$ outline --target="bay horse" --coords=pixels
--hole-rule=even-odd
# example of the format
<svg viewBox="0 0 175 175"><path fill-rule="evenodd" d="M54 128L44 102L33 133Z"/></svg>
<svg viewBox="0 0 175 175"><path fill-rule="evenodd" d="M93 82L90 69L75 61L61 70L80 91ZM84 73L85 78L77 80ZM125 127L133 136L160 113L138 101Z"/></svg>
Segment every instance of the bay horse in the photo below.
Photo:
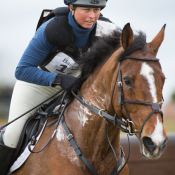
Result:
<svg viewBox="0 0 175 175"><path fill-rule="evenodd" d="M107 175L112 172L116 165L116 159L120 160L122 152L120 146L120 131L122 122L128 124L123 130L131 134L135 134L139 141L141 154L150 159L158 159L161 155L165 147L168 138L163 123L163 115L160 109L162 100L162 90L164 83L165 77L162 71L161 66L156 56L159 48L164 38L165 25L150 43L146 43L146 35L142 32L134 35L129 23L121 30L117 30L109 36L105 36L99 40L91 47L91 51L84 56L82 70L82 79L84 82L80 90L79 98L74 98L64 112L64 118L71 134L79 148L88 161L99 175ZM58 174L65 175L88 175L93 174L80 158L69 141L66 133L61 122L53 139L43 151L37 154L31 154L25 163L19 169L12 173L12 175L54 175ZM45 128L43 133L40 139L33 150L38 151L46 142L54 130L55 124ZM121 175L129 175L129 170L127 164L122 168L125 162L124 158L119 169ZM109 119L105 119L105 115L114 116L115 121L111 123ZM87 104L94 109L98 109L97 113L90 109L84 104ZM111 143L112 150L108 142L108 138ZM116 158L113 153L115 150ZM108 135L106 135L106 127ZM49 122L54 119L49 119Z"/></svg>

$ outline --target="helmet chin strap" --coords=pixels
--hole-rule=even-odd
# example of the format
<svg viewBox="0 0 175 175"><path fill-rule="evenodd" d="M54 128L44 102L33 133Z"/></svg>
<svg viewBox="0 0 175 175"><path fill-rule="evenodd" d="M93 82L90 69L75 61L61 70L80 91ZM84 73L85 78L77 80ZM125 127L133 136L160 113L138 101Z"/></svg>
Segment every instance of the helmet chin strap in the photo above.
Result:
<svg viewBox="0 0 175 175"><path fill-rule="evenodd" d="M75 10L73 5L70 5L72 12L72 16L74 16Z"/></svg>

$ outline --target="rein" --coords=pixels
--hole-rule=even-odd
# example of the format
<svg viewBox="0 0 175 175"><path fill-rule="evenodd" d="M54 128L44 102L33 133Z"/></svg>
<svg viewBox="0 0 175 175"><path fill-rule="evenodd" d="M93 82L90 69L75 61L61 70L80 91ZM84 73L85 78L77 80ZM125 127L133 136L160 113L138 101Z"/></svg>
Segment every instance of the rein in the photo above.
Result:
<svg viewBox="0 0 175 175"><path fill-rule="evenodd" d="M131 135L131 136L137 133L139 133L139 138L141 141L141 135L143 128L145 124L151 116L155 113L160 113L163 121L163 113L160 109L160 107L163 103L164 102L154 103L137 101L125 99L124 100L123 93L122 79L120 67L122 61L126 59L136 60L141 61L153 61L157 62L160 60L156 58L137 57L135 56L127 56L118 61L118 68L116 76L115 81L113 88L111 99L111 105L114 109L112 101L113 100L114 92L116 84L118 85L118 91L119 95L118 97L118 101L121 106L121 112L122 110L122 104L124 108L128 119L125 119L125 118L122 113L122 117L125 121L118 119L116 114L113 116L110 115L105 112L107 110L105 109L100 109L100 110L93 107L86 103L84 99L81 95L79 91L78 93L79 97L72 91L71 91L73 95L79 102L90 110L104 118L110 121L121 130L129 135ZM137 130L134 124L131 119L127 109L125 105L125 103L135 104L140 105L148 105L152 107L152 111L147 117L144 121L141 127L140 131ZM107 123L106 125L106 133L107 139L109 143L114 154L116 160L116 164L118 164L117 160L116 155L109 140L109 138L107 132ZM130 145L129 138L128 136L129 149L129 153L124 165L123 166L117 174L119 174L125 166L129 158L130 152ZM111 175L111 173L115 173L117 172L116 168L109 174ZM128 125L129 123L130 127L131 130L128 129ZM134 130L133 132L132 126L134 126ZM123 128L123 126L125 127L127 128ZM117 80L118 77L118 82Z"/></svg>

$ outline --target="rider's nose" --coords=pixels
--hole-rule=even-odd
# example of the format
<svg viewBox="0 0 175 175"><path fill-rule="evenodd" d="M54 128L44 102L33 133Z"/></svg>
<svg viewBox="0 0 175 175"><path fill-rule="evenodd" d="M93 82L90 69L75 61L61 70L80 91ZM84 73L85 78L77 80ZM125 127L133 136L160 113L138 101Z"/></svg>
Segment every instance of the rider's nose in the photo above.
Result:
<svg viewBox="0 0 175 175"><path fill-rule="evenodd" d="M147 149L152 155L157 147L154 143L150 137L145 137L147 136L143 137L143 143L146 149Z"/></svg>
<svg viewBox="0 0 175 175"><path fill-rule="evenodd" d="M95 17L95 13L94 12L90 12L89 15L90 18L94 18Z"/></svg>

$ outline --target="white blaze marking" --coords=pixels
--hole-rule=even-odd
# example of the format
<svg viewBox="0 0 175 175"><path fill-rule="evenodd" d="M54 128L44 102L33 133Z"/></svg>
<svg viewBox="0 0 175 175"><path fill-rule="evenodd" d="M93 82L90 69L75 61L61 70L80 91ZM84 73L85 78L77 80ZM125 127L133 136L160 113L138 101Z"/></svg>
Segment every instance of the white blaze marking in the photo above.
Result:
<svg viewBox="0 0 175 175"><path fill-rule="evenodd" d="M153 68L152 68L145 62L143 63L142 64L140 74L144 76L147 80L149 84L151 94L152 94L153 99L153 103L157 103L157 98L156 91L155 80L153 75L154 71Z"/></svg>
<svg viewBox="0 0 175 175"><path fill-rule="evenodd" d="M159 120L157 116L157 123L154 131L151 136L152 141L158 146L159 145L163 142L164 138L163 133L163 128L162 124Z"/></svg>
<svg viewBox="0 0 175 175"><path fill-rule="evenodd" d="M64 136L65 138L64 133L64 129L61 123L60 123L58 127L56 136L58 140L59 141L60 141L64 140Z"/></svg>

